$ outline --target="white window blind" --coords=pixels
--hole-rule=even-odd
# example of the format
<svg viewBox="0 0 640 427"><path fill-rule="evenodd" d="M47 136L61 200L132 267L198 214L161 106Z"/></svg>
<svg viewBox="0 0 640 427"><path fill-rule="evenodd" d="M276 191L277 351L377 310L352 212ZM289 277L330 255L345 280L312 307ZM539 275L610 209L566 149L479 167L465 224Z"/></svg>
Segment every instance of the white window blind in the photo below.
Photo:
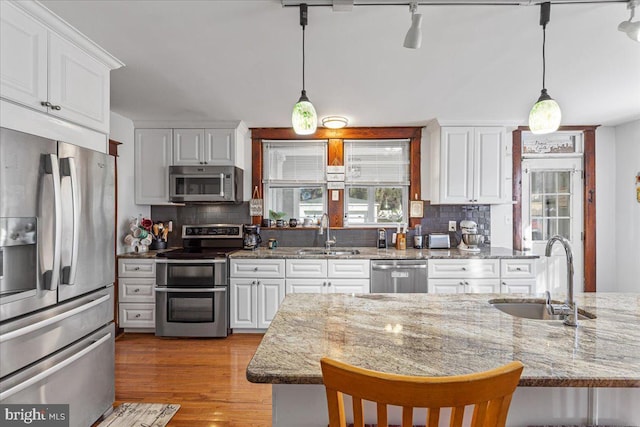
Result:
<svg viewBox="0 0 640 427"><path fill-rule="evenodd" d="M307 140L303 141L298 140L294 141L263 141L263 180L265 184L302 182L307 183L321 183L326 181L327 147L327 141Z"/></svg>
<svg viewBox="0 0 640 427"><path fill-rule="evenodd" d="M383 183L390 184L409 185L410 144L409 140L344 140L344 149L346 172L345 181L349 183L370 184Z"/></svg>

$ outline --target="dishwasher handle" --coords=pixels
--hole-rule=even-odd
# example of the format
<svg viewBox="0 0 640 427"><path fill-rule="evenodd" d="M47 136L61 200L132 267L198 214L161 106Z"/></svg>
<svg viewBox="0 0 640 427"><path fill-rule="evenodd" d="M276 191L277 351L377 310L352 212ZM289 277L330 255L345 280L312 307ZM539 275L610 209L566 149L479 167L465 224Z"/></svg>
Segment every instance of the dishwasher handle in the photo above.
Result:
<svg viewBox="0 0 640 427"><path fill-rule="evenodd" d="M401 269L426 269L427 267L426 263L421 264L372 264L371 266L372 270L389 270L396 269L394 270Z"/></svg>

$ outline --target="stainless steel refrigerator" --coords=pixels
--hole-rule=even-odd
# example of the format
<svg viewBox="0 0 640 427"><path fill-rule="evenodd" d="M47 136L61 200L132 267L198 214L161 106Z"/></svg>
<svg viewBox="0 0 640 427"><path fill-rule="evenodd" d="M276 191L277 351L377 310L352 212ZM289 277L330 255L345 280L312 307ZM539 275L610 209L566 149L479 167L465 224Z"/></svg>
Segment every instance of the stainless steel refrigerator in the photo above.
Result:
<svg viewBox="0 0 640 427"><path fill-rule="evenodd" d="M113 158L108 155L69 144L0 127L0 403L39 404L70 404L70 425L86 427L110 410L114 399L114 328L113 323L114 243L115 239L114 214L115 183Z"/></svg>

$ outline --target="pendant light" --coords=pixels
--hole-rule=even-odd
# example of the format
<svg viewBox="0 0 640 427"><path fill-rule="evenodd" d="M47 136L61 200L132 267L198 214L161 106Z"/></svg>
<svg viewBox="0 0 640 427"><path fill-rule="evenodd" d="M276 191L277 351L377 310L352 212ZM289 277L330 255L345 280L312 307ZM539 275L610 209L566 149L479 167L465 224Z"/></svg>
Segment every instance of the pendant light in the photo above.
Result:
<svg viewBox="0 0 640 427"><path fill-rule="evenodd" d="M315 133L317 128L317 115L314 107L307 97L305 87L305 27L307 24L307 4L303 3L299 5L300 11L300 24L302 27L302 88L301 95L298 101L294 106L292 114L292 125L296 134L301 135L307 135Z"/></svg>
<svg viewBox="0 0 640 427"><path fill-rule="evenodd" d="M543 43L542 48L543 70L542 87L541 94L539 98L532 108L529 115L529 128L533 134L545 134L554 132L559 128L561 120L561 111L558 103L549 96L545 84L546 65L545 56L546 32L546 25L549 21L550 15L550 2L541 3L540 20L540 24L543 29Z"/></svg>

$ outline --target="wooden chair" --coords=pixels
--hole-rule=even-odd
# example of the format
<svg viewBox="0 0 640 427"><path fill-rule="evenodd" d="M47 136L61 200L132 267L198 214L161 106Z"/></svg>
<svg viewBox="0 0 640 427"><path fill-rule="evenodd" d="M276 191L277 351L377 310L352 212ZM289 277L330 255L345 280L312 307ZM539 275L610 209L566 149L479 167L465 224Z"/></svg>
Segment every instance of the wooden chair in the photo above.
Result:
<svg viewBox="0 0 640 427"><path fill-rule="evenodd" d="M343 397L343 393L351 396L353 401L354 427L364 427L363 400L377 403L377 413L378 427L387 426L387 405L402 407L402 427L413 427L413 408L427 408L426 427L437 427L440 422L440 408L451 408L450 427L462 426L465 405L474 405L471 427L504 426L512 396L518 384L524 366L518 360L488 371L459 376L439 377L425 377L396 375L364 369L327 358L321 358L321 365L327 397L329 418L329 427L346 427Z"/></svg>

